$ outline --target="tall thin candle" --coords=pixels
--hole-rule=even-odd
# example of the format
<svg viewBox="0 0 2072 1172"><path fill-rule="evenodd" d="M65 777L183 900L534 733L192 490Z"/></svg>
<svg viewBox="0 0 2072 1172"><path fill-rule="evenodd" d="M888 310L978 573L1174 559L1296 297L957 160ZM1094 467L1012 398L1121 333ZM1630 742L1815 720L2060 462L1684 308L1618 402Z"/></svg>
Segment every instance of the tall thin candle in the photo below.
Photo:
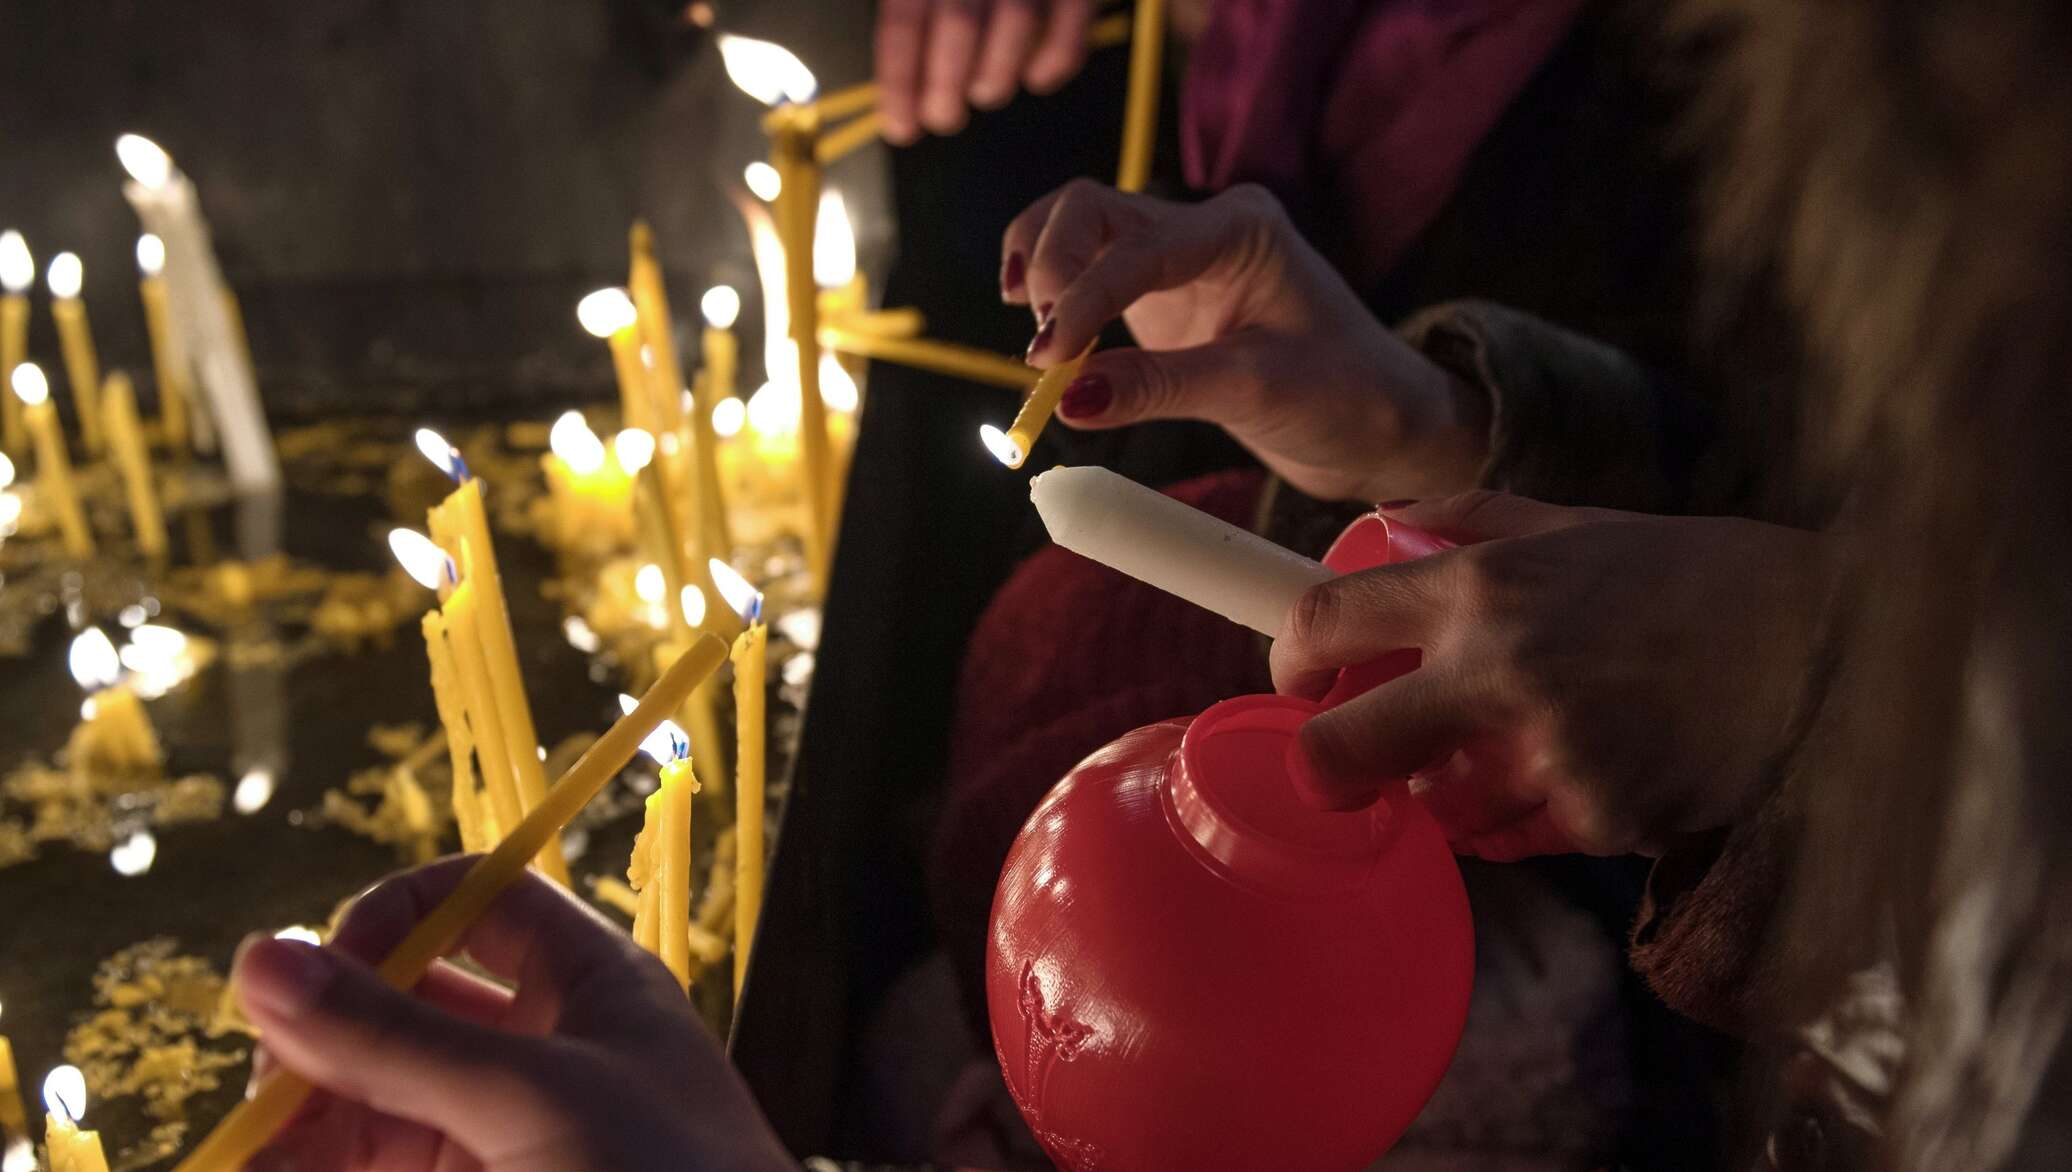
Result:
<svg viewBox="0 0 2072 1172"><path fill-rule="evenodd" d="M30 307L26 293L33 283L35 270L33 259L20 232L10 229L0 233L0 391L11 385L13 369L25 360ZM29 442L21 403L12 395L0 395L0 447L19 456L27 451Z"/></svg>
<svg viewBox="0 0 2072 1172"><path fill-rule="evenodd" d="M163 242L155 235L146 232L137 242L136 251L140 274L139 293L144 312L158 392L162 436L167 450L178 456L190 449L189 414L189 377L179 336L171 329L167 290L163 272L165 253Z"/></svg>
<svg viewBox="0 0 2072 1172"><path fill-rule="evenodd" d="M98 359L82 297L83 267L77 254L64 251L53 258L45 275L52 298L52 312L59 334L64 367L78 417L82 441L87 452L97 455L106 450L100 405L100 379Z"/></svg>
<svg viewBox="0 0 2072 1172"><path fill-rule="evenodd" d="M161 561L168 553L166 530L155 487L148 450L129 377L120 371L108 375L101 397L108 448L122 479L138 547L148 560Z"/></svg>
<svg viewBox="0 0 2072 1172"><path fill-rule="evenodd" d="M95 555L95 544L78 497L65 444L54 410L49 402L47 380L37 364L25 362L16 367L11 377L13 393L23 403L25 423L37 452L37 491L39 500L56 513L66 553L80 561Z"/></svg>

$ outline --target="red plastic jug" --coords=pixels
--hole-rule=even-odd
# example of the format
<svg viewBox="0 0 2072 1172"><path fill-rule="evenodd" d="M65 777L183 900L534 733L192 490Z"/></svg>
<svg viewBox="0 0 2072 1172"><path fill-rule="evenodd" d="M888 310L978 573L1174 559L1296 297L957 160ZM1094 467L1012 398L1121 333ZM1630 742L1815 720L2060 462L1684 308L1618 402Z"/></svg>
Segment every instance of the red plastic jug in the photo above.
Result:
<svg viewBox="0 0 2072 1172"><path fill-rule="evenodd" d="M1391 1146L1420 1111L1450 1062L1463 1028L1474 971L1469 907L1456 862L1436 824L1399 786L1368 810L1328 814L1301 801L1285 766L1299 726L1323 707L1416 667L1413 650L1346 672L1325 705L1283 696L1245 696L1127 734L1074 767L1030 816L1010 853L994 896L987 962L988 1006L995 1051L1013 1098L1047 1154L1068 1170L1361 1169ZM1340 572L1423 556L1446 543L1375 515L1356 521L1324 559Z"/></svg>

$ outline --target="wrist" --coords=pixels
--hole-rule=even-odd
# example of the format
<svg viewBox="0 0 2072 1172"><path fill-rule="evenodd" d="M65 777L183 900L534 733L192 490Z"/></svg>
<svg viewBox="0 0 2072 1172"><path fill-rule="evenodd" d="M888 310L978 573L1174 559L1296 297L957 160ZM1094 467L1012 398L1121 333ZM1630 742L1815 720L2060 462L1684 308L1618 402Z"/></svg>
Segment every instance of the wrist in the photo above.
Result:
<svg viewBox="0 0 2072 1172"><path fill-rule="evenodd" d="M1416 406L1401 413L1403 459L1392 461L1366 482L1362 495L1369 502L1401 498L1428 498L1451 495L1479 487L1488 461L1493 404L1491 395L1480 386L1438 364L1421 359L1417 391L1398 400Z"/></svg>

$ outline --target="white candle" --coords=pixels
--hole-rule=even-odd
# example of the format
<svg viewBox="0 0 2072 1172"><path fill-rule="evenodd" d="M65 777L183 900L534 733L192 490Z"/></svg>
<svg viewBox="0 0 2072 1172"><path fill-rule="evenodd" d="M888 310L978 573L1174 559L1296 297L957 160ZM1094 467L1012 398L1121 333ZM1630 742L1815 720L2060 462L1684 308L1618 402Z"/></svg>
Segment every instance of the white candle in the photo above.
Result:
<svg viewBox="0 0 2072 1172"><path fill-rule="evenodd" d="M1068 467L1047 471L1032 479L1030 496L1052 539L1061 546L1269 636L1277 635L1286 612L1305 591L1335 575L1327 567L1101 467Z"/></svg>
<svg viewBox="0 0 2072 1172"><path fill-rule="evenodd" d="M123 135L116 143L117 155L132 181L123 190L145 228L163 241L171 317L193 362L219 432L226 466L234 485L243 493L273 491L280 483L278 459L262 409L256 379L224 294L225 286L193 183L175 167L164 149L139 135Z"/></svg>

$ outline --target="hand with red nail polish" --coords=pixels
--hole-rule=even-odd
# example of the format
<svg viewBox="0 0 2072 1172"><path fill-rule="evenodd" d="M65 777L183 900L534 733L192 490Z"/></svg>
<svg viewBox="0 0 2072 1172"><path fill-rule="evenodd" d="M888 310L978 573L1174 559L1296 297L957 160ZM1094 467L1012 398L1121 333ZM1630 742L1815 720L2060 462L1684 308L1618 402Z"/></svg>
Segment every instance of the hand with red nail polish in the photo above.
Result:
<svg viewBox="0 0 2072 1172"><path fill-rule="evenodd" d="M992 109L1007 104L1020 88L1047 94L1077 74L1085 62L1087 31L1096 10L1096 0L880 0L875 35L875 67L886 137L895 144L909 144L926 132L948 135L964 128L971 108Z"/></svg>
<svg viewBox="0 0 2072 1172"><path fill-rule="evenodd" d="M696 1169L795 1170L722 1052L664 966L560 888L530 874L501 897L458 946L487 977L441 960L410 994L389 989L370 968L455 886L474 858L446 859L387 880L359 898L325 948L255 935L239 950L233 980L272 1062L309 1080L318 1092L252 1165L322 1172L334 1169L519 1172Z"/></svg>
<svg viewBox="0 0 2072 1172"><path fill-rule="evenodd" d="M1039 328L1027 361L1045 370L1080 353L1119 315L1139 346L1096 351L1081 376L1100 379L1106 397L1084 392L1059 415L1076 428L1112 428L1146 420L1188 418L1218 423L1269 467L1311 497L1367 502L1388 497L1444 495L1474 486L1488 452L1489 407L1486 397L1385 330L1326 261L1303 241L1274 198L1259 187L1240 186L1199 204L1179 204L1079 180L1038 201L1013 221L1003 238L1003 273L1017 269L1019 288L1003 288L1008 301L1038 306Z"/></svg>
<svg viewBox="0 0 2072 1172"><path fill-rule="evenodd" d="M1398 565L1341 576L1308 591L1291 610L1272 649L1273 676L1281 692L1318 698L1341 670L1408 647L1421 651L1420 667L1312 718L1300 732L1307 795L1326 808L1354 808L1373 802L1378 782L1417 774L1414 788L1459 852L1501 861L1549 853L1656 853L1679 836L1717 829L1745 817L1763 798L1809 701L1808 679L1838 565L1834 539L1804 531L1730 518L1665 518L1607 510L1562 508L1503 494L1478 492L1403 506L1390 517L1460 543L1455 549Z"/></svg>

